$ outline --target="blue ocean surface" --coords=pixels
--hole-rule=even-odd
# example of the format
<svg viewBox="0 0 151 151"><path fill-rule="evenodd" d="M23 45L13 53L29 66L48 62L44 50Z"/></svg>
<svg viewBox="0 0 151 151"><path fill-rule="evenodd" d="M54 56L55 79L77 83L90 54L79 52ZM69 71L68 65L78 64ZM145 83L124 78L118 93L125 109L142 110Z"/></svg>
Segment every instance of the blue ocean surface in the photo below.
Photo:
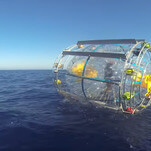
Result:
<svg viewBox="0 0 151 151"><path fill-rule="evenodd" d="M8 71L0 71L0 151L151 151L151 106L142 112L134 115L125 114L106 109L96 107L89 103L83 104L77 101L67 100L58 93L53 83L53 75L51 70L21 70L19 71L12 70Z"/></svg>

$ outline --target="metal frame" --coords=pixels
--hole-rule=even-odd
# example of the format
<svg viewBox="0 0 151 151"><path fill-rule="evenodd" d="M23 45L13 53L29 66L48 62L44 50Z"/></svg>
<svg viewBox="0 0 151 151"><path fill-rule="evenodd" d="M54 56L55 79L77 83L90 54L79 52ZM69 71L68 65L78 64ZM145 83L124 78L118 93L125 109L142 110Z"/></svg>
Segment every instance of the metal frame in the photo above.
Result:
<svg viewBox="0 0 151 151"><path fill-rule="evenodd" d="M79 41L78 40L77 45L92 44L137 44L135 43L142 41L146 41L143 39L109 39L107 40L93 40Z"/></svg>
<svg viewBox="0 0 151 151"><path fill-rule="evenodd" d="M86 56L97 57L112 58L117 58L126 59L126 58L125 54L115 53L108 53L94 52L85 52L75 51L77 52L71 51L63 51L63 53L61 54L65 55L69 55L82 56Z"/></svg>

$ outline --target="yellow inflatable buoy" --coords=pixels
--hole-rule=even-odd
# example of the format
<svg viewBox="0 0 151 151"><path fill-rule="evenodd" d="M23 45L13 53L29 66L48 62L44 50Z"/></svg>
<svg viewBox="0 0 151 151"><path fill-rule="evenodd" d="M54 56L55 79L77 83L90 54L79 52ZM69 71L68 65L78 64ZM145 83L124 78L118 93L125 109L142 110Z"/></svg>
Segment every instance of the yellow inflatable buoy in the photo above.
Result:
<svg viewBox="0 0 151 151"><path fill-rule="evenodd" d="M143 48L145 45L145 49L146 48L150 51L151 51L151 47L150 43L144 42L142 45Z"/></svg>
<svg viewBox="0 0 151 151"><path fill-rule="evenodd" d="M147 105L143 105L142 103L141 107L145 108L146 106Z"/></svg>
<svg viewBox="0 0 151 151"><path fill-rule="evenodd" d="M57 84L61 84L63 82L60 80L55 80L54 82L57 86Z"/></svg>
<svg viewBox="0 0 151 151"><path fill-rule="evenodd" d="M127 75L133 75L133 74L135 70L130 68L125 71Z"/></svg>
<svg viewBox="0 0 151 151"><path fill-rule="evenodd" d="M129 92L125 92L122 96L123 98L128 100L134 97L135 93L136 92L131 93Z"/></svg>
<svg viewBox="0 0 151 151"><path fill-rule="evenodd" d="M142 45L142 47L145 46L145 48L149 48L150 46L150 44L146 42L145 41Z"/></svg>

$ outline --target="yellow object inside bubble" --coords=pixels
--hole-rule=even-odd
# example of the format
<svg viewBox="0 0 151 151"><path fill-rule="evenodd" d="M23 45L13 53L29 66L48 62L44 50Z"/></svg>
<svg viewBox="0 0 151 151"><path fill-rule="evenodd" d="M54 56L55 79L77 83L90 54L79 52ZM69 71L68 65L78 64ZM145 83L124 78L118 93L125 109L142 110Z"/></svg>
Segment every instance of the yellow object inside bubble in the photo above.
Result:
<svg viewBox="0 0 151 151"><path fill-rule="evenodd" d="M151 75L146 75L145 82L147 85L147 94L146 92L145 96L149 96L151 93Z"/></svg>
<svg viewBox="0 0 151 151"><path fill-rule="evenodd" d="M85 63L85 61L81 61L83 62L76 64L72 66L72 70L71 68L72 73L76 74L74 75L82 76L83 70ZM85 73L84 71L84 76L87 77L93 78L97 77L98 71L96 70L97 69L91 66L86 66Z"/></svg>
<svg viewBox="0 0 151 151"><path fill-rule="evenodd" d="M147 90L147 94L146 92L145 96L149 96L151 93L151 75L144 75L143 78L142 77L142 74L140 72L136 72L136 76L133 76L134 81L136 78L136 81L141 81L141 77L142 79L142 80L141 86L142 88L146 88Z"/></svg>

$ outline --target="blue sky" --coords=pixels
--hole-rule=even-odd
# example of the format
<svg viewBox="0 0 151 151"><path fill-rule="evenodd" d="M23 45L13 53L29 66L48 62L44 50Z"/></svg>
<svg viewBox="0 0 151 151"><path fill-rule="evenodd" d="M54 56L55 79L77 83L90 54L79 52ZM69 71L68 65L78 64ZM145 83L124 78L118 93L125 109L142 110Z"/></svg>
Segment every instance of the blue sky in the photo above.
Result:
<svg viewBox="0 0 151 151"><path fill-rule="evenodd" d="M0 65L0 69L50 69L55 59L60 52L65 48L75 43L79 40L104 39L121 38L144 38L147 40L151 41L151 0L0 0Z"/></svg>

